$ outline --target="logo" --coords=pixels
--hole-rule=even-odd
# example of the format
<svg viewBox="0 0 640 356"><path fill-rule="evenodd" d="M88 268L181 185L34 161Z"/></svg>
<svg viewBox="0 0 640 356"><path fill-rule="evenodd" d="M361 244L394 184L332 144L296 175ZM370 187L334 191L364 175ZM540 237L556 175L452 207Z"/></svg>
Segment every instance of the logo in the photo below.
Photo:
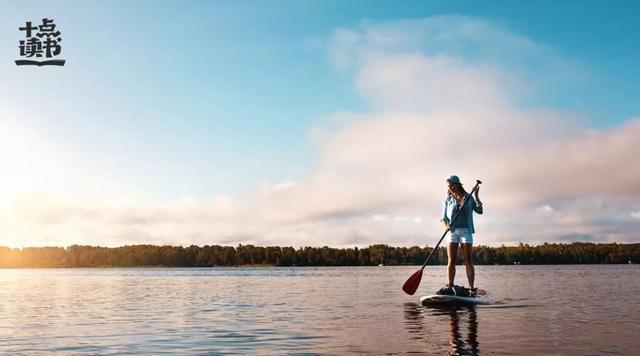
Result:
<svg viewBox="0 0 640 356"><path fill-rule="evenodd" d="M25 65L48 66L50 65L63 66L67 62L63 59L51 59L60 55L62 48L60 44L62 40L60 31L56 29L56 25L53 19L44 18L41 25L36 26L32 26L32 22L26 22L25 27L19 27L18 31L24 31L25 39L19 41L19 48L20 56L24 59L14 60L17 66Z"/></svg>

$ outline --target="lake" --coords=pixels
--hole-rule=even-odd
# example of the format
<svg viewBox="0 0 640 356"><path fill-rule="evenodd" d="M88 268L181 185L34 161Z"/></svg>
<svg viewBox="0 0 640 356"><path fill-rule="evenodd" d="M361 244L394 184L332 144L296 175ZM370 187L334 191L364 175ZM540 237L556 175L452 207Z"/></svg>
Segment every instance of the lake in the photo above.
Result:
<svg viewBox="0 0 640 356"><path fill-rule="evenodd" d="M196 354L343 354L354 353L377 354L557 354L637 354L640 344L640 265L519 266L477 266L477 286L491 291L497 301L493 305L456 309L425 308L417 304L419 296L434 293L446 280L445 266L429 266L425 271L420 288L414 297L404 294L400 288L418 266L341 267L158 269L0 269L0 353L36 353L51 352L81 354L161 353ZM464 269L459 267L457 284L465 284Z"/></svg>

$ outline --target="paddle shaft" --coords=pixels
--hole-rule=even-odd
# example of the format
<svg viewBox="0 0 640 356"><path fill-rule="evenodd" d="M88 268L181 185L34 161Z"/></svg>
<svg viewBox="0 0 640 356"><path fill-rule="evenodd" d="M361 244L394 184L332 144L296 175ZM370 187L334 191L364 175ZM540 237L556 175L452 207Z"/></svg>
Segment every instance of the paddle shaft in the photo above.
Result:
<svg viewBox="0 0 640 356"><path fill-rule="evenodd" d="M424 269L429 261L433 255L437 250L442 241L446 235L450 230L449 226L444 232L442 236L422 266L422 270ZM462 207L457 211L449 225L450 226L454 223L461 211L463 211L468 201L468 200L465 196ZM481 182L480 180L477 180L475 185L471 191L470 196L476 191L478 187Z"/></svg>

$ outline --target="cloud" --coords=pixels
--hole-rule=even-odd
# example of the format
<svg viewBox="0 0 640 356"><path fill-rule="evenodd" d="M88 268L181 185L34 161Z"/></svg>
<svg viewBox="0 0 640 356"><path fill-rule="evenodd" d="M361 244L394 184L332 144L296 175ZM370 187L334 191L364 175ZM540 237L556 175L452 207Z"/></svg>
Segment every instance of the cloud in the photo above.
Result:
<svg viewBox="0 0 640 356"><path fill-rule="evenodd" d="M588 129L580 119L545 108L520 108L521 95L530 94L528 78L539 71L548 71L547 76L571 70L572 62L564 60L548 48L487 21L455 16L381 24L365 24L359 29L338 29L329 42L333 61L344 70L352 71L357 89L370 104L373 112L352 116L341 114L343 125L336 129L332 118L329 129L315 129L323 133L319 161L313 176L285 194L262 201L269 211L284 213L290 221L300 220L322 222L329 218L346 218L370 214L423 213L437 221L439 203L444 191L444 177L457 172L471 186L476 177L485 180L482 191L487 203L487 216L479 218L480 231L488 243L565 240L571 236L589 236L596 241L609 241L613 237L626 241L639 239L635 229L626 229L615 219L602 218L619 215L640 193L640 168L630 164L635 154L634 144L640 136L640 119L630 119L621 126L596 130ZM394 230L384 232L391 243L415 241ZM433 236L437 223L414 229L415 235ZM382 233L377 230L370 233L378 239ZM601 200L606 201L607 208L603 210ZM610 233L615 225L621 228Z"/></svg>
<svg viewBox="0 0 640 356"><path fill-rule="evenodd" d="M540 206L537 210L536 208L536 212L543 214L549 214L555 212L555 211L551 206L547 205L542 205L544 206Z"/></svg>
<svg viewBox="0 0 640 356"><path fill-rule="evenodd" d="M205 203L191 198L165 204L144 204L136 200L113 206L100 201L81 204L39 196L0 222L0 231L13 235L15 245L28 244L35 235L55 244L86 243L113 245L128 243L243 243L291 245L340 246L386 243L393 245L435 244L442 231L439 220L447 175L458 174L469 190L477 177L483 181L480 194L485 204L485 214L476 218L477 241L482 244L557 241L640 241L635 210L640 196L640 166L634 164L636 143L640 137L640 119L631 119L617 127L590 129L579 118L556 112L551 108L531 108L520 104L547 84L551 77L561 82L578 74L584 68L556 54L553 50L486 19L455 16L437 16L421 20L363 24L355 29L337 29L327 42L331 61L353 78L354 85L371 110L364 113L335 113L311 129L310 135L319 148L315 166L306 178L294 182L261 184L253 197L239 202L226 195Z"/></svg>

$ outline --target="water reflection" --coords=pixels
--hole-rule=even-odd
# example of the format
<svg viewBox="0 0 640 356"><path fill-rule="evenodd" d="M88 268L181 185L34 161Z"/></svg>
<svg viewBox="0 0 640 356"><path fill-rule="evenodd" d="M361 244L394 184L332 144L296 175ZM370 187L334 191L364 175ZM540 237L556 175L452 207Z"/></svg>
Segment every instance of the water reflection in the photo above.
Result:
<svg viewBox="0 0 640 356"><path fill-rule="evenodd" d="M404 308L405 324L407 329L410 333L414 334L412 338L418 340L424 339L423 338L424 331L425 333L423 319L424 319L423 312L423 308L419 304L411 302L404 303Z"/></svg>
<svg viewBox="0 0 640 356"><path fill-rule="evenodd" d="M290 268L172 269L78 269L0 270L0 355L57 353L66 354L241 354L262 355L285 354L377 354L462 355L511 353L518 355L638 354L640 347L640 302L640 266L597 266L478 266L486 285L499 299L496 303L471 309L423 308L414 297L409 298L398 288L415 267L297 268L293 274ZM445 266L438 266L437 274L445 275ZM422 288L437 288L437 282ZM580 277L588 271L590 278Z"/></svg>
<svg viewBox="0 0 640 356"><path fill-rule="evenodd" d="M479 345L477 340L478 328L477 313L475 307L470 307L466 313L460 310L452 309L448 310L450 318L449 329L451 351L450 355L477 355ZM461 330L461 324L465 324L465 318L467 328L466 339L464 339Z"/></svg>
<svg viewBox="0 0 640 356"><path fill-rule="evenodd" d="M416 303L404 303L404 310L405 324L407 331L412 334L412 339L419 340L424 340L432 344L435 339L439 339L446 334L449 340L449 355L477 355L479 352L477 311L475 307L424 307Z"/></svg>

